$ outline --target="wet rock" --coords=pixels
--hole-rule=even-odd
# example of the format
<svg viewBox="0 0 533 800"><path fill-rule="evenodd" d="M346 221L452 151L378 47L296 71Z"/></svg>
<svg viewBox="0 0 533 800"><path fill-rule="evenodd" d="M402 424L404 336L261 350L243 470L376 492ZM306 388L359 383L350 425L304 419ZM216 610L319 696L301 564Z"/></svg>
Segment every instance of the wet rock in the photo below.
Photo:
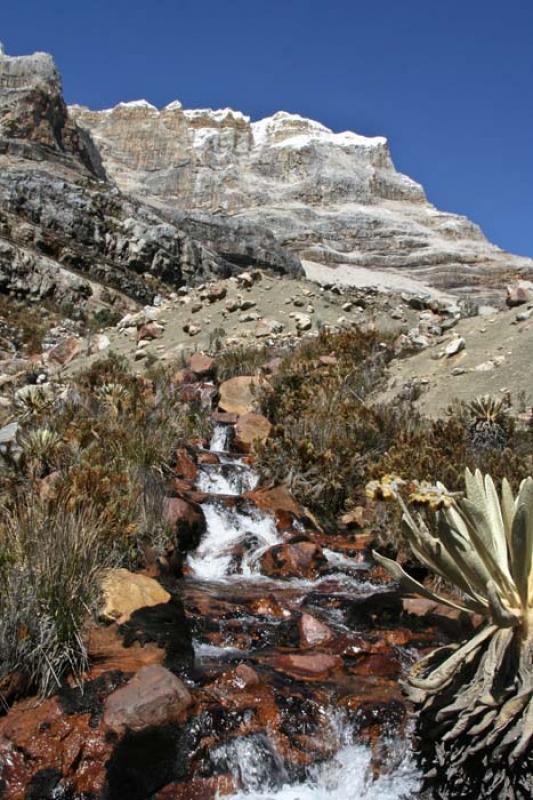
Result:
<svg viewBox="0 0 533 800"><path fill-rule="evenodd" d="M164 518L167 524L173 529L176 539L176 545L179 551L183 553L191 550L197 547L206 529L206 523L204 514L200 505L183 499L178 497L167 497L164 501Z"/></svg>
<svg viewBox="0 0 533 800"><path fill-rule="evenodd" d="M270 434L272 427L270 422L263 415L252 413L248 413L240 416L235 427L235 437L234 441L237 448L244 452L249 452L252 448L254 444L260 444L266 441Z"/></svg>
<svg viewBox="0 0 533 800"><path fill-rule="evenodd" d="M336 637L330 628L315 617L309 614L303 613L299 621L300 646L305 649L314 648L314 647L327 644Z"/></svg>
<svg viewBox="0 0 533 800"><path fill-rule="evenodd" d="M192 703L192 697L184 683L167 669L159 665L142 667L133 678L124 686L117 690L107 698L104 708L103 723L106 728L117 733L122 733L127 729L135 731L151 726L160 725L176 721L184 721L186 711Z"/></svg>
<svg viewBox="0 0 533 800"><path fill-rule="evenodd" d="M245 497L251 501L259 508L273 515L276 519L278 529L283 530L287 530L291 528L294 521L298 519L304 519L306 515L304 511L294 499L287 488L283 486L278 486L270 489L262 488L253 490L246 493Z"/></svg>
<svg viewBox="0 0 533 800"><path fill-rule="evenodd" d="M220 458L216 453L207 451L205 452L199 452L197 458L198 464L216 465L220 464Z"/></svg>
<svg viewBox="0 0 533 800"><path fill-rule="evenodd" d="M277 657L273 660L272 665L275 669L297 679L316 680L322 680L326 678L334 672L342 667L343 661L340 656L318 653L314 654L298 655L282 655Z"/></svg>
<svg viewBox="0 0 533 800"><path fill-rule="evenodd" d="M223 411L239 415L251 413L257 403L254 392L260 386L260 379L256 376L237 376L222 383L219 388L220 397L219 400L219 408Z"/></svg>
<svg viewBox="0 0 533 800"><path fill-rule="evenodd" d="M389 626L391 624L399 622L402 610L402 599L399 592L391 591L378 591L352 598L348 611L348 624L355 627L366 626L373 627L377 625Z"/></svg>
<svg viewBox="0 0 533 800"><path fill-rule="evenodd" d="M138 573L133 573L123 568L106 570L101 580L101 586L103 597L103 602L99 614L100 618L110 621L115 621L120 624L126 622L135 611L146 606L153 606L168 602L170 596L156 580Z"/></svg>
<svg viewBox="0 0 533 800"><path fill-rule="evenodd" d="M215 359L200 352L196 352L191 356L189 364L191 371L199 378L203 378L212 377L215 371L216 365Z"/></svg>
<svg viewBox="0 0 533 800"><path fill-rule="evenodd" d="M272 577L296 577L310 579L318 578L327 561L323 554L322 550L317 544L307 541L298 542L275 545L265 552L261 559L261 572Z"/></svg>
<svg viewBox="0 0 533 800"><path fill-rule="evenodd" d="M181 601L174 595L168 603L143 608L133 613L128 621L119 627L125 647L130 647L136 643L144 647L148 644L153 644L165 651L164 665L173 672L180 674L187 674L193 666L194 656L190 626Z"/></svg>
<svg viewBox="0 0 533 800"><path fill-rule="evenodd" d="M176 453L176 475L180 478L195 481L197 477L198 471L197 465L189 453L186 448L179 448ZM170 524L174 524L174 520L172 520Z"/></svg>

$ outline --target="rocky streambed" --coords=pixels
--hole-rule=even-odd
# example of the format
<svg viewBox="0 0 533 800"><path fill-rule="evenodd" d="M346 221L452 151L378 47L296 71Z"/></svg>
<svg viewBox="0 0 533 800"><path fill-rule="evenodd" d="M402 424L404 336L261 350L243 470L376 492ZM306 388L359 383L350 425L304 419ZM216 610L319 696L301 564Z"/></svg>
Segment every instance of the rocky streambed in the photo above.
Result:
<svg viewBox="0 0 533 800"><path fill-rule="evenodd" d="M256 489L257 477L242 455L231 453L232 424L217 424L211 444L179 453L175 497L168 498L160 512L175 523L180 547L167 564L156 564L137 580L143 600L135 611L130 579L126 601L119 591L114 623L90 631L91 670L83 687L67 686L48 700L25 699L15 704L0 721L0 797L10 800L53 798L127 800L181 800L222 797L277 800L416 798L420 781L410 753L407 713L399 685L400 676L419 652L442 641L446 630L407 612L395 588L383 581L367 555L368 535L357 528L335 536L325 534L284 488Z"/></svg>

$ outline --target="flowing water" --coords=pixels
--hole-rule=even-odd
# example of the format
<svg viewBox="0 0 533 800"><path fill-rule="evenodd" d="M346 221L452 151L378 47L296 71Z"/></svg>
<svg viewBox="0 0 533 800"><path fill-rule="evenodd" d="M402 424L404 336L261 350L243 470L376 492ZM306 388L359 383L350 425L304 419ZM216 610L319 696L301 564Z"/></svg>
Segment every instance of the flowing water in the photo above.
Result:
<svg viewBox="0 0 533 800"><path fill-rule="evenodd" d="M301 526L295 525L292 531L280 533L272 516L241 500L229 503L212 496L203 505L207 530L198 548L188 556L184 598L192 617L196 608L211 603L214 609L207 623L198 624L195 646L197 664L208 676L215 677L234 665L244 662L263 670L270 669L271 659L297 651L291 641L278 638L286 619L309 610L340 637L354 636L346 617L346 599L376 591L376 586L365 579L362 562L326 548L327 573L316 580L298 578L274 580L260 574L260 558L267 549L300 532ZM316 735L325 754L296 771L288 766L273 737L266 732L243 736L230 736L211 750L210 761L216 772L231 774L238 789L231 797L235 800L402 800L416 797L419 778L410 760L407 741L400 736L383 745L379 771L375 769L376 751L356 737L352 724L336 708L334 680L317 688L315 683L309 690L309 698L315 690L321 702L322 723ZM217 426L209 448L219 456L220 464L203 466L196 487L207 494L236 498L257 484L257 476L242 460L229 454L228 426ZM350 684L349 689L372 689L374 678L357 678L343 674L340 680ZM258 614L253 610L265 598L282 609L276 618ZM292 690L288 679L283 687L290 702ZM277 688L282 678L273 670L273 682ZM357 653L356 645L343 651Z"/></svg>

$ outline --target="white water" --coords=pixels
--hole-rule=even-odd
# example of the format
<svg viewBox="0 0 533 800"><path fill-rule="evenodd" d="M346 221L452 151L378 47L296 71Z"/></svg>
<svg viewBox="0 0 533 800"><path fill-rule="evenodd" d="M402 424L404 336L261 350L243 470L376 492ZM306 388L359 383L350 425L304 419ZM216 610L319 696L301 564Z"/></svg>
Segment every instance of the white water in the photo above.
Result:
<svg viewBox="0 0 533 800"><path fill-rule="evenodd" d="M370 747L354 743L352 734L347 725L331 716L331 735L325 734L331 747L338 746L335 755L325 762L309 768L304 783L291 781L277 753L266 737L238 740L225 747L225 755L234 778L243 788L237 794L231 795L232 800L412 800L419 789L419 776L411 761L404 741L388 742L388 764L376 780L373 776ZM387 766L391 771L387 773Z"/></svg>
<svg viewBox="0 0 533 800"><path fill-rule="evenodd" d="M229 431L229 425L215 425L210 443L210 451L213 452L218 453L227 451L228 447Z"/></svg>
<svg viewBox="0 0 533 800"><path fill-rule="evenodd" d="M255 576L259 578L258 562L264 551L282 541L272 517L256 509L242 510L227 508L220 504L208 503L203 505L207 526L207 531L197 549L187 558L191 575L201 580L216 581ZM233 554L240 544L246 545L241 564L236 569Z"/></svg>
<svg viewBox="0 0 533 800"><path fill-rule="evenodd" d="M232 461L229 470L224 470L225 463L223 462L219 465L204 465L201 469L197 481L197 487L199 491L211 494L215 494L231 496L238 496L243 493L252 490L257 485L258 477L253 471L244 465L237 461Z"/></svg>

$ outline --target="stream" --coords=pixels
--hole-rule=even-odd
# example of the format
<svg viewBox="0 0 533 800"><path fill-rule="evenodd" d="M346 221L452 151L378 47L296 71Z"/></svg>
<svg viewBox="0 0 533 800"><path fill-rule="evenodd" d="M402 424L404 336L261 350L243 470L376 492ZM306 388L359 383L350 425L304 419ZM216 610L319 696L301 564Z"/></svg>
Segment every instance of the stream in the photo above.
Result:
<svg viewBox="0 0 533 800"><path fill-rule="evenodd" d="M419 781L402 724L390 724L387 715L399 705L398 672L410 659L410 644L386 631L378 636L364 613L357 624L357 602L366 609L366 602L379 589L368 577L368 564L360 557L354 558L329 546L322 549L324 559L318 575L265 575L263 560L271 548L305 538L306 524L297 519L280 531L274 514L243 499L241 495L254 489L258 480L251 467L230 451L229 426L216 425L209 450L218 457L218 464L202 464L196 483L197 490L207 494L202 506L208 527L198 547L188 556L181 594L193 630L197 677L200 683L223 681L228 671L244 663L260 676L264 703L283 711L259 711L268 722L259 730L243 716L236 730L213 746L209 756L213 771L232 775L234 788L229 796L237 800L395 800L417 797ZM304 620L311 640L302 646ZM390 644L386 649L381 642L383 635ZM240 688L247 692L246 679Z"/></svg>

